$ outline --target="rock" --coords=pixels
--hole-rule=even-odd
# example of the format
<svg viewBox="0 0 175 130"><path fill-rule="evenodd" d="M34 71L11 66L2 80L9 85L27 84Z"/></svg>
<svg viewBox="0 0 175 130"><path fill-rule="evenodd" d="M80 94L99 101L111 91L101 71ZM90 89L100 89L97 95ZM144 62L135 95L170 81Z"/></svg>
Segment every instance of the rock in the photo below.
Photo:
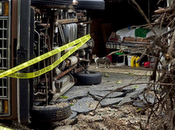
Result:
<svg viewBox="0 0 175 130"><path fill-rule="evenodd" d="M95 114L95 112L90 112L90 114L89 112L90 116L94 116Z"/></svg>
<svg viewBox="0 0 175 130"><path fill-rule="evenodd" d="M144 97L143 93L142 95L141 93L138 98L143 101L145 102L143 103L147 103L145 104L149 103L153 104L155 102L155 98L154 94L150 93L147 94L145 93L145 98ZM144 99L147 98L146 99L146 100Z"/></svg>
<svg viewBox="0 0 175 130"><path fill-rule="evenodd" d="M145 98L144 98L143 93L139 94L137 100L133 102L133 106L136 106L136 107L142 107L142 108L145 107L146 104L150 103L150 104L154 104L155 101L155 97L154 94L150 93L147 94L145 93ZM146 99L145 99L146 98Z"/></svg>
<svg viewBox="0 0 175 130"><path fill-rule="evenodd" d="M68 118L71 119L76 118L77 114L77 113L78 112L72 111L72 113L70 117Z"/></svg>
<svg viewBox="0 0 175 130"><path fill-rule="evenodd" d="M137 100L133 102L133 106L138 107L144 108L145 106L143 101Z"/></svg>
<svg viewBox="0 0 175 130"><path fill-rule="evenodd" d="M128 118L128 115L126 114L122 114L120 118Z"/></svg>
<svg viewBox="0 0 175 130"><path fill-rule="evenodd" d="M74 126L69 125L67 126L60 126L55 128L54 130L79 130Z"/></svg>

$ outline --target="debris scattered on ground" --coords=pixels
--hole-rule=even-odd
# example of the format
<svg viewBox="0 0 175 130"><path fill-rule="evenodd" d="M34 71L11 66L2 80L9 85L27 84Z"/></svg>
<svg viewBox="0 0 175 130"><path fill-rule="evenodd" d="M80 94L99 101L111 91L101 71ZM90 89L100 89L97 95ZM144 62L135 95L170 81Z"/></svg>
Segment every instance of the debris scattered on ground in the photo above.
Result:
<svg viewBox="0 0 175 130"><path fill-rule="evenodd" d="M70 130L71 127L71 130L80 130L84 129L89 130L127 130L135 130L140 129L140 122L146 122L146 115L144 114L140 115L141 111L138 111L138 108L131 105L125 105L117 108L104 107L106 108L98 108L95 113L95 115L94 115L91 113L85 114L87 115L81 114L79 116L78 114L76 123L72 125L67 124L67 126L59 126L54 129L55 130Z"/></svg>

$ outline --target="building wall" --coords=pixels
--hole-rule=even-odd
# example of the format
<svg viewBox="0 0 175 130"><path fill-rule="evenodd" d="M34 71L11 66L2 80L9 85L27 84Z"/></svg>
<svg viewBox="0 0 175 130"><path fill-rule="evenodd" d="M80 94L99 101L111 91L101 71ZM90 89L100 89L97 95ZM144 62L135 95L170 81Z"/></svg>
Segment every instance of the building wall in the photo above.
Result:
<svg viewBox="0 0 175 130"><path fill-rule="evenodd" d="M94 40L95 41L95 45L93 49L93 54L97 54L99 56L105 56L106 54L105 44L104 44L101 25L103 23L103 19L99 18L96 19L92 19L92 21L90 29L91 30L90 32L91 36Z"/></svg>

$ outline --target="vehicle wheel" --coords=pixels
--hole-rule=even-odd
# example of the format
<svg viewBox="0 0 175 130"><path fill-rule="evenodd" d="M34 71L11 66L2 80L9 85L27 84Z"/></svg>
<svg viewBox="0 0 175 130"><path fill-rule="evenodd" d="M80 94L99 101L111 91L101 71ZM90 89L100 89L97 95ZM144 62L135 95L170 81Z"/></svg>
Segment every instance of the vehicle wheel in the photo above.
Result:
<svg viewBox="0 0 175 130"><path fill-rule="evenodd" d="M88 85L97 84L101 83L102 78L102 74L99 72L91 71L87 71L90 73L85 73L85 71L84 71L77 73L73 74L74 78L75 78L76 84L83 85Z"/></svg>
<svg viewBox="0 0 175 130"><path fill-rule="evenodd" d="M59 0L31 0L31 5L34 6L39 6L54 7L58 7L63 5L67 5L68 6L72 4L72 1L68 0L61 1Z"/></svg>
<svg viewBox="0 0 175 130"><path fill-rule="evenodd" d="M104 10L105 8L105 4L104 0L76 0L78 1L78 5L75 6L76 9L93 10L91 9L98 10Z"/></svg>
<svg viewBox="0 0 175 130"><path fill-rule="evenodd" d="M34 106L32 110L31 111L31 118L32 116L31 121L34 122L45 122L60 121L65 119L69 117L72 113L71 108L69 104L70 103L64 102L56 104L55 105L41 106Z"/></svg>

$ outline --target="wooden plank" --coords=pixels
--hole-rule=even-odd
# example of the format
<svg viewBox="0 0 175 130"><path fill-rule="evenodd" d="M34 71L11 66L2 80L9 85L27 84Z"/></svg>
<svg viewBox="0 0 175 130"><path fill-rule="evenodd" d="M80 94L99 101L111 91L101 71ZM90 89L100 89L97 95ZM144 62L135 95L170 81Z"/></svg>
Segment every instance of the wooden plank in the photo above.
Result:
<svg viewBox="0 0 175 130"><path fill-rule="evenodd" d="M138 37L125 37L124 40L124 42L130 42L128 41L136 42L149 43L151 43L146 39Z"/></svg>

